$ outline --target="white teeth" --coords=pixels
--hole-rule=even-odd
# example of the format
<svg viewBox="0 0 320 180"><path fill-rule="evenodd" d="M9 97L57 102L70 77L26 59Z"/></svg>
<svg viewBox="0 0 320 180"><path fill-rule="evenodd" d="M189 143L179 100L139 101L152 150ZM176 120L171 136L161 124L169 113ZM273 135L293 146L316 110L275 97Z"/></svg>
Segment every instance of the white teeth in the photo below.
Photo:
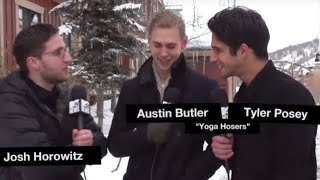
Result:
<svg viewBox="0 0 320 180"><path fill-rule="evenodd" d="M219 70L220 69L224 67L223 65L218 65Z"/></svg>

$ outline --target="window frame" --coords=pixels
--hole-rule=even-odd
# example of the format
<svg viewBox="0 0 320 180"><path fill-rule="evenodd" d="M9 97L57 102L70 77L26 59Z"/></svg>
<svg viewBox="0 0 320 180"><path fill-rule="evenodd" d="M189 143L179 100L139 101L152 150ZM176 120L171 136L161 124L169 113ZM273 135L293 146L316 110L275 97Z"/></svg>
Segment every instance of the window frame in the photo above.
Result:
<svg viewBox="0 0 320 180"><path fill-rule="evenodd" d="M29 1L23 0L15 0L16 6L16 32L18 33L20 31L19 22L19 6L21 6L23 8L30 10L39 14L40 14L40 22L43 23L44 21L44 7L38 5Z"/></svg>

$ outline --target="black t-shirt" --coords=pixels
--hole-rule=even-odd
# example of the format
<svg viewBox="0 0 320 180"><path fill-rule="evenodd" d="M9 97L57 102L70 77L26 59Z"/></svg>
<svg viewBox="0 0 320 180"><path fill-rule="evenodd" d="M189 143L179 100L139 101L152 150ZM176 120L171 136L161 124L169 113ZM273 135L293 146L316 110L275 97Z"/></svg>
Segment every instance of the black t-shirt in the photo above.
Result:
<svg viewBox="0 0 320 180"><path fill-rule="evenodd" d="M27 77L28 76L23 75L23 76L26 81L26 82L35 93L42 103L43 103L47 106L55 113L56 113L56 101L59 95L59 92L55 86L51 92L34 83L32 80Z"/></svg>

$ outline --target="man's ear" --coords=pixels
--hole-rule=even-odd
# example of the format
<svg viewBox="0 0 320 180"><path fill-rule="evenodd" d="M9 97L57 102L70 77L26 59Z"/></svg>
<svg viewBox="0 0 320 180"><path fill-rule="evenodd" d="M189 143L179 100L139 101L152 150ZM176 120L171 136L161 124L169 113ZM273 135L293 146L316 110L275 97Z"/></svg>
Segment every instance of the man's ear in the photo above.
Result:
<svg viewBox="0 0 320 180"><path fill-rule="evenodd" d="M243 43L244 44L241 44L239 48L237 53L239 53L239 55L244 56L248 56L248 54L250 50L249 46L247 44Z"/></svg>
<svg viewBox="0 0 320 180"><path fill-rule="evenodd" d="M188 36L184 36L184 38L182 40L182 46L181 50L183 51L186 47L188 42Z"/></svg>
<svg viewBox="0 0 320 180"><path fill-rule="evenodd" d="M37 71L40 69L40 60L38 58L34 57L29 57L26 59L26 63L27 67L29 70L30 71L34 70Z"/></svg>

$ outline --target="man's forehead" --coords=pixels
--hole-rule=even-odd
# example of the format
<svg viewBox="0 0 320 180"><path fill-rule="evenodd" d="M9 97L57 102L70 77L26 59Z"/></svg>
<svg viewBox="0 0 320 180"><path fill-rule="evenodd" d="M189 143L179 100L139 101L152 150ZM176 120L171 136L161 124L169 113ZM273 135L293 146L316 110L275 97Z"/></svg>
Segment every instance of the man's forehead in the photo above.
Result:
<svg viewBox="0 0 320 180"><path fill-rule="evenodd" d="M158 36L153 34L153 35L149 37L149 40L153 43L161 44L164 45L173 44L177 44L181 42L182 42L181 37L178 35L174 35L170 34L165 36Z"/></svg>
<svg viewBox="0 0 320 180"><path fill-rule="evenodd" d="M64 47L66 46L64 42L62 37L58 34L53 36L45 43L45 44L46 49L49 49L54 50L59 48Z"/></svg>
<svg viewBox="0 0 320 180"><path fill-rule="evenodd" d="M163 40L159 40L161 39L157 40L152 40L152 43L166 45L173 45L177 44L177 41L167 40L169 41Z"/></svg>
<svg viewBox="0 0 320 180"><path fill-rule="evenodd" d="M212 38L211 45L213 47L221 47L226 46L225 43L224 43L220 40L219 39L216 35L212 34Z"/></svg>

